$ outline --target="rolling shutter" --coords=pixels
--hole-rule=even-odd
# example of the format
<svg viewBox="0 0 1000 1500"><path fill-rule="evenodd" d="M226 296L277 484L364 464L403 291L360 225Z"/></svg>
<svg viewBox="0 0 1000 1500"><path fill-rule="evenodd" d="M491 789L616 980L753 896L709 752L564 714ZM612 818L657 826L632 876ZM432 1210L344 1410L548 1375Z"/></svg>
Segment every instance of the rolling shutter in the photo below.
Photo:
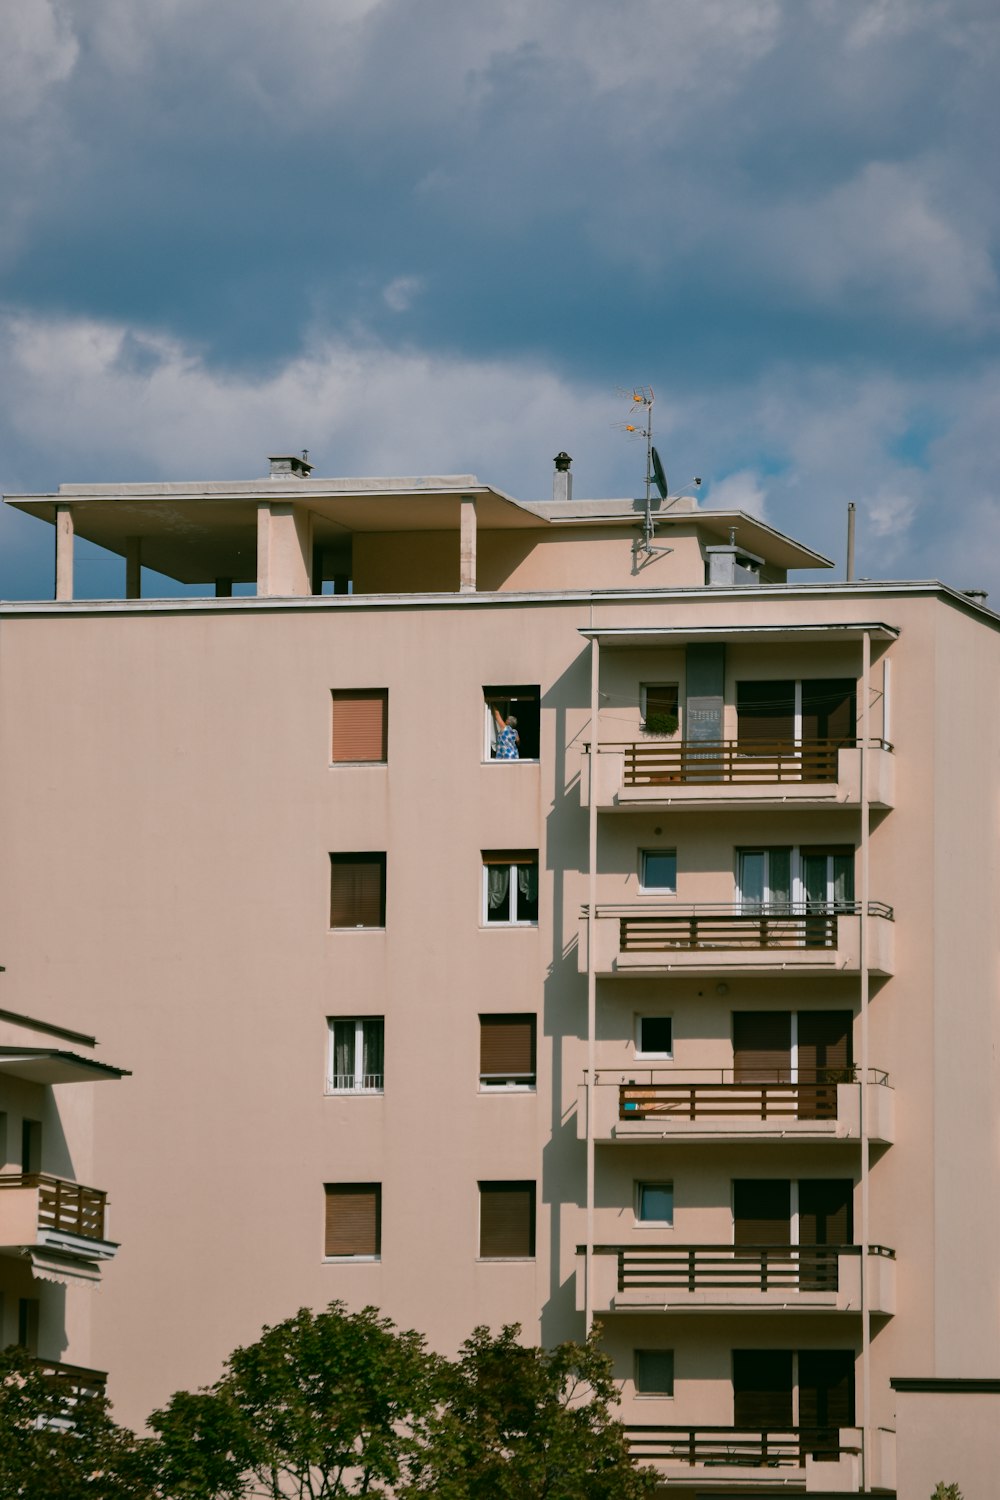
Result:
<svg viewBox="0 0 1000 1500"><path fill-rule="evenodd" d="M521 1258L535 1256L535 1182L507 1182L480 1183L480 1256L488 1258Z"/></svg>
<svg viewBox="0 0 1000 1500"><path fill-rule="evenodd" d="M334 763L347 762L385 762L387 749L387 691L383 690L333 691L332 759Z"/></svg>
<svg viewBox="0 0 1000 1500"><path fill-rule="evenodd" d="M802 681L802 737L804 742L819 740L831 740L839 744L854 744L856 729L856 682L852 679L818 679Z"/></svg>
<svg viewBox="0 0 1000 1500"><path fill-rule="evenodd" d="M838 1246L851 1244L853 1240L853 1184L851 1180L839 1179L821 1179L817 1180L799 1180L799 1240L803 1246Z"/></svg>
<svg viewBox="0 0 1000 1500"><path fill-rule="evenodd" d="M792 1391L793 1356L791 1350L733 1350L734 1425L738 1428L786 1430L791 1429L793 1412Z"/></svg>
<svg viewBox="0 0 1000 1500"><path fill-rule="evenodd" d="M798 1357L799 1419L803 1450L818 1458L835 1461L839 1453L839 1429L855 1426L855 1355L850 1350L800 1350Z"/></svg>
<svg viewBox="0 0 1000 1500"><path fill-rule="evenodd" d="M852 1016L850 1011L801 1011L798 1015L798 1056L799 1078L805 1082L828 1082L830 1073L848 1075L852 1066ZM833 1077L833 1082L849 1081L847 1077Z"/></svg>
<svg viewBox="0 0 1000 1500"><path fill-rule="evenodd" d="M736 1246L789 1245L791 1236L790 1183L787 1179L749 1179L733 1181L734 1227L734 1242Z"/></svg>
<svg viewBox="0 0 1000 1500"><path fill-rule="evenodd" d="M791 1012L774 1011L754 1012L735 1011L733 1015L734 1082L788 1082L791 1078Z"/></svg>
<svg viewBox="0 0 1000 1500"><path fill-rule="evenodd" d="M736 683L738 742L762 741L790 745L794 744L795 710L795 681L749 681Z"/></svg>
<svg viewBox="0 0 1000 1500"><path fill-rule="evenodd" d="M381 1210L381 1188L379 1184L327 1184L325 1188L325 1256L376 1256L380 1254Z"/></svg>
<svg viewBox="0 0 1000 1500"><path fill-rule="evenodd" d="M330 924L332 928L381 927L385 926L385 854L365 853L361 854L331 854L331 913Z"/></svg>
<svg viewBox="0 0 1000 1500"><path fill-rule="evenodd" d="M484 1015L480 1017L480 1074L483 1079L533 1081L535 1077L535 1016L511 1014L507 1015Z"/></svg>

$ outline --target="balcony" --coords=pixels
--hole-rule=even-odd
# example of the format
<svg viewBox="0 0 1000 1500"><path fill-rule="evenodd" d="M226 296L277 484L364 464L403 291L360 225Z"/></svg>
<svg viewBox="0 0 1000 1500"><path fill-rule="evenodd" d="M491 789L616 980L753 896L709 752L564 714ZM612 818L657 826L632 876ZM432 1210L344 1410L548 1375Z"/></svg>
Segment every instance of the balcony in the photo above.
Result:
<svg viewBox="0 0 1000 1500"><path fill-rule="evenodd" d="M865 921L867 970L874 975L893 974L893 909L881 902L869 902L865 918L860 903L794 903L748 910L739 904L705 903L683 905L653 900L619 905L603 904L596 908L594 969L600 975L682 972L705 974L752 973L810 975L861 972L862 925ZM588 945L587 907L582 908L577 962L581 973L587 973Z"/></svg>
<svg viewBox="0 0 1000 1500"><path fill-rule="evenodd" d="M862 1260L867 1262L868 1312L888 1316L895 1312L895 1252L882 1246L868 1246L868 1257L862 1257L860 1246L739 1245L723 1244L679 1245L642 1245L594 1246L592 1304L596 1312L686 1311L784 1311L860 1313ZM577 1306L584 1308L584 1267L577 1275Z"/></svg>
<svg viewBox="0 0 1000 1500"><path fill-rule="evenodd" d="M648 740L600 744L594 780L598 807L605 810L740 808L861 806L861 748L855 743L845 745L842 740L816 740L799 743L742 740L692 741ZM884 811L895 806L893 746L882 740L865 741L870 805ZM589 807L593 747L585 744L580 779L582 805Z"/></svg>
<svg viewBox="0 0 1000 1500"><path fill-rule="evenodd" d="M773 1429L715 1426L684 1427L627 1424L626 1435L635 1462L654 1465L672 1485L744 1484L794 1490L858 1493L861 1482L862 1431L856 1428L789 1428Z"/></svg>
<svg viewBox="0 0 1000 1500"><path fill-rule="evenodd" d="M855 1070L827 1070L815 1081L782 1082L734 1081L732 1070L677 1071L667 1068L629 1069L627 1079L620 1070L598 1071L592 1093L594 1139L604 1142L679 1141L860 1141L862 1089ZM868 1139L881 1146L895 1140L894 1093L884 1072L870 1068L864 1095ZM580 1085L577 1116L579 1139L587 1139L587 1087Z"/></svg>
<svg viewBox="0 0 1000 1500"><path fill-rule="evenodd" d="M71 1278L93 1280L99 1278L98 1262L111 1259L119 1247L105 1237L107 1197L105 1193L69 1180L41 1173L0 1174L0 1253L28 1253L32 1264L44 1274L61 1274Z"/></svg>

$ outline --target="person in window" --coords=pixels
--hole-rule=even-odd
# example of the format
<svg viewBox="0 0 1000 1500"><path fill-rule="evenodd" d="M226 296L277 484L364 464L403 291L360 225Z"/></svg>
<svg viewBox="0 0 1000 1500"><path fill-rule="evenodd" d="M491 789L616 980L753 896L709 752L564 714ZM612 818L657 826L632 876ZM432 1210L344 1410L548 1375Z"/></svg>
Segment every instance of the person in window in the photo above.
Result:
<svg viewBox="0 0 1000 1500"><path fill-rule="evenodd" d="M519 758L519 737L517 731L517 719L512 715L505 720L495 705L492 709L496 725L497 736L496 741L495 758L503 760L513 760Z"/></svg>

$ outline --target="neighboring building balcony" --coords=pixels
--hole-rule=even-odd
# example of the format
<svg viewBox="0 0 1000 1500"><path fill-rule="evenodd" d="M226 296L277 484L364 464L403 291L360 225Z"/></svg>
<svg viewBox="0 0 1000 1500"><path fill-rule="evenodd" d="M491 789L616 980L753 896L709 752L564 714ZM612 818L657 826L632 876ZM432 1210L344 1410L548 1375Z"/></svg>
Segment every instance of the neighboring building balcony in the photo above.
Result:
<svg viewBox="0 0 1000 1500"><path fill-rule="evenodd" d="M74 1403L81 1399L104 1396L108 1377L105 1372L44 1359L35 1359L34 1366L54 1391Z"/></svg>
<svg viewBox="0 0 1000 1500"><path fill-rule="evenodd" d="M669 806L673 809L714 807L725 808L861 806L861 749L857 742L818 740L797 743L746 740L686 741L647 739L638 741L601 744L598 751L595 780L597 806L606 810ZM895 800L893 747L884 740L865 741L870 805L879 810L892 809ZM593 758L591 745L585 745L580 780L582 805L589 806Z"/></svg>
<svg viewBox="0 0 1000 1500"><path fill-rule="evenodd" d="M814 1081L780 1082L734 1081L732 1070L676 1071L667 1068L629 1069L624 1077L622 1070L598 1071L591 1096L594 1139L604 1142L731 1140L790 1142L806 1140L861 1141L862 1088L856 1068L819 1070ZM870 1068L864 1090L867 1138L879 1145L890 1145L895 1139L894 1096L886 1073ZM577 1116L579 1137L586 1140L588 1095L586 1083L580 1086Z"/></svg>
<svg viewBox="0 0 1000 1500"><path fill-rule="evenodd" d="M626 1435L635 1462L655 1467L670 1487L738 1484L794 1492L857 1493L861 1485L862 1430L858 1428L757 1428L718 1426L659 1426L627 1424ZM873 1457L881 1488L886 1474L895 1472L889 1448L894 1448L894 1434L878 1431L875 1435L877 1452Z"/></svg>
<svg viewBox="0 0 1000 1500"><path fill-rule="evenodd" d="M694 1311L759 1311L857 1313L862 1312L862 1264L867 1266L867 1301L869 1313L888 1316L895 1312L895 1251L871 1245L865 1257L858 1245L631 1245L594 1246L592 1304L595 1312ZM577 1306L584 1308L584 1267L577 1276Z"/></svg>
<svg viewBox="0 0 1000 1500"><path fill-rule="evenodd" d="M787 972L799 975L861 972L863 934L867 971L877 975L892 975L894 966L893 909L881 902L868 902L865 916L860 903L785 903L748 909L744 905L719 903L684 904L644 901L625 904L600 904L596 907L594 969L600 975L681 971L709 974L739 971L769 974ZM581 974L588 971L588 923L586 905L581 915L578 963Z"/></svg>
<svg viewBox="0 0 1000 1500"><path fill-rule="evenodd" d="M114 1256L119 1246L106 1238L106 1193L72 1181L42 1173L0 1174L0 1253L27 1253L33 1265L44 1271L61 1272L70 1277L93 1280L99 1277L99 1263Z"/></svg>

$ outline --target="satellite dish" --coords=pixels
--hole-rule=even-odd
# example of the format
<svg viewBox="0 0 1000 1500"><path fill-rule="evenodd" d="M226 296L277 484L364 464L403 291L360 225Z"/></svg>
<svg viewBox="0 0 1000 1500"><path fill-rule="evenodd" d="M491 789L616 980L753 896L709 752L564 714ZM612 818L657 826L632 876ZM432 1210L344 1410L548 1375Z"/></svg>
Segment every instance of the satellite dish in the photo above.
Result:
<svg viewBox="0 0 1000 1500"><path fill-rule="evenodd" d="M663 466L656 448L651 447L651 465L653 478L662 500L666 499L668 495L668 486Z"/></svg>

